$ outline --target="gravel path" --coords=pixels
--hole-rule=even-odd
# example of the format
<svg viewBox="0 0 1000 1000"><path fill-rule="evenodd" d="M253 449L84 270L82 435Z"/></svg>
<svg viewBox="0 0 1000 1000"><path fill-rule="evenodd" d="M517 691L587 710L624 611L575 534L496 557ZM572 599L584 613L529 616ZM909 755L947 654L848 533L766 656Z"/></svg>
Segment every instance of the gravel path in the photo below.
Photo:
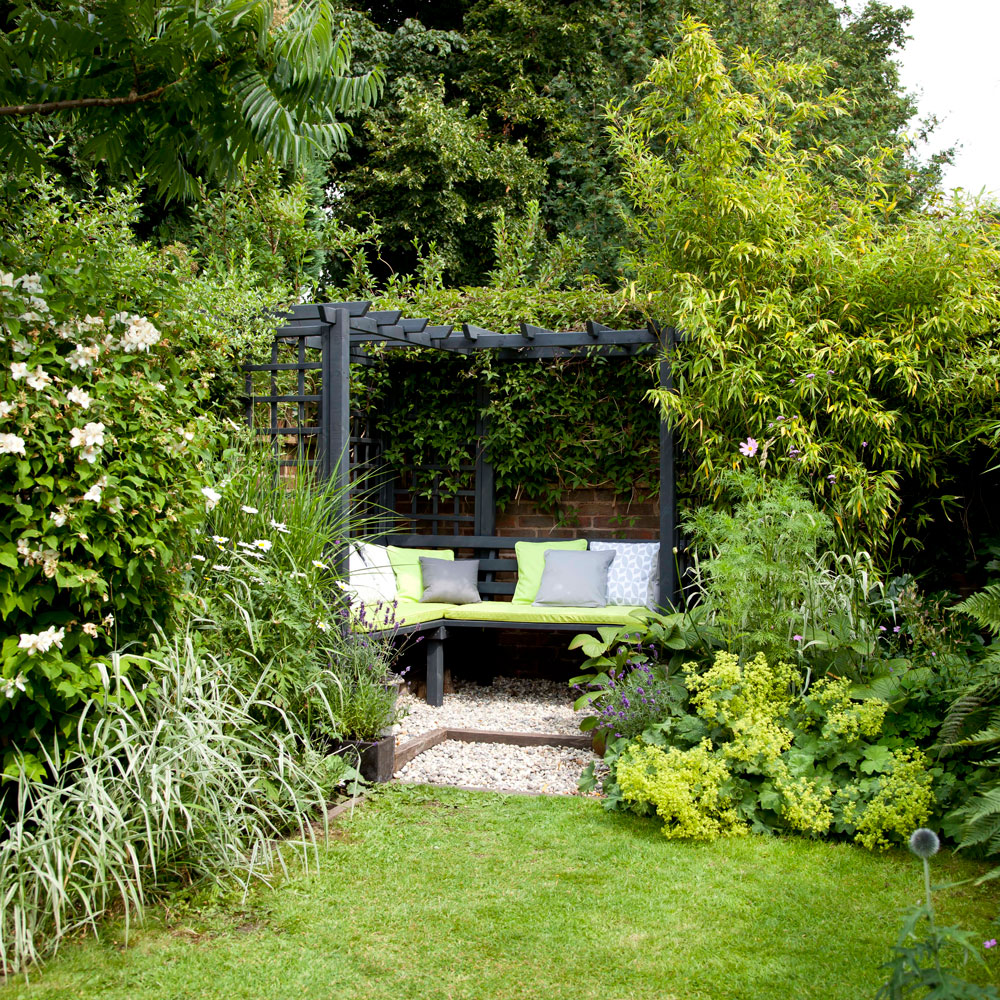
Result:
<svg viewBox="0 0 1000 1000"><path fill-rule="evenodd" d="M565 683L536 679L497 677L492 685L484 687L474 683L458 681L455 694L445 694L442 707L434 707L406 692L400 696L400 703L408 709L408 714L398 726L397 743L437 728L487 729L517 732L534 732L568 734L578 734L581 714L573 711L574 694Z"/></svg>
<svg viewBox="0 0 1000 1000"><path fill-rule="evenodd" d="M405 692L400 699L410 712L397 728L397 745L436 728L460 728L578 735L580 714L573 711L571 690L564 684L545 680L498 677L490 687L458 682L455 693L445 695L443 706L435 708ZM395 773L396 779L404 782L483 787L499 791L531 792L553 794L577 794L577 783L584 768L597 757L588 749L545 746L523 747L501 744L471 743L448 740L422 753Z"/></svg>

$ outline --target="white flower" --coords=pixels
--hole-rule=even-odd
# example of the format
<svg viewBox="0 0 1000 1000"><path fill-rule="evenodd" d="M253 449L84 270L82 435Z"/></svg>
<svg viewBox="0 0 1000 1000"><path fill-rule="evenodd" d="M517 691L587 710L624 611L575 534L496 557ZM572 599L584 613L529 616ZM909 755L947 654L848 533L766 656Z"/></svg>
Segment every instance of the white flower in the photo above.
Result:
<svg viewBox="0 0 1000 1000"><path fill-rule="evenodd" d="M290 533L288 528L284 523L278 522L272 518L269 523L271 527L280 533Z"/></svg>
<svg viewBox="0 0 1000 1000"><path fill-rule="evenodd" d="M40 275L36 273L22 275L17 281L20 286L21 290L33 295L41 294L43 290L40 280Z"/></svg>
<svg viewBox="0 0 1000 1000"><path fill-rule="evenodd" d="M31 344L26 340L22 339L13 341L12 346L13 350L17 353L26 355L30 354L33 348Z"/></svg>
<svg viewBox="0 0 1000 1000"><path fill-rule="evenodd" d="M100 327L104 325L104 321L102 317L98 316L97 317L87 314L82 321L82 326L88 329L92 329Z"/></svg>
<svg viewBox="0 0 1000 1000"><path fill-rule="evenodd" d="M318 560L312 560L312 565L317 568L327 570L329 569L328 565Z"/></svg>
<svg viewBox="0 0 1000 1000"><path fill-rule="evenodd" d="M19 673L16 678L11 678L0 681L4 688L4 694L7 699L12 699L16 690L25 692L25 687L26 679L23 673Z"/></svg>
<svg viewBox="0 0 1000 1000"><path fill-rule="evenodd" d="M19 556L27 562L31 556L31 551L29 542L23 538L18 540L17 545L17 551Z"/></svg>
<svg viewBox="0 0 1000 1000"><path fill-rule="evenodd" d="M60 509L55 512L50 514L50 518L54 525L58 527L64 526L67 520L67 513Z"/></svg>
<svg viewBox="0 0 1000 1000"><path fill-rule="evenodd" d="M244 512L250 514L255 514L260 513L258 509L254 507L246 505L242 505L240 509Z"/></svg>
<svg viewBox="0 0 1000 1000"><path fill-rule="evenodd" d="M327 623L322 621L317 621L315 624L318 629L324 632L328 631L329 627Z"/></svg>
<svg viewBox="0 0 1000 1000"><path fill-rule="evenodd" d="M83 409L88 409L92 400L89 394L84 390L79 387L74 387L67 395L67 399L71 402L78 404Z"/></svg>
<svg viewBox="0 0 1000 1000"><path fill-rule="evenodd" d="M41 322L43 318L39 313L29 310L17 317L23 322L28 323L37 323Z"/></svg>
<svg viewBox="0 0 1000 1000"><path fill-rule="evenodd" d="M28 375L28 367L26 363L22 362L17 362L11 364L11 375L14 380L18 380L26 378Z"/></svg>
<svg viewBox="0 0 1000 1000"><path fill-rule="evenodd" d="M207 558L199 554L194 554L190 557L194 560L200 562L205 562Z"/></svg>
<svg viewBox="0 0 1000 1000"><path fill-rule="evenodd" d="M0 434L0 454L16 454L25 455L25 443L24 439L17 435L8 433L9 434Z"/></svg>
<svg viewBox="0 0 1000 1000"><path fill-rule="evenodd" d="M290 575L294 578L308 579L308 574L297 571L292 571Z"/></svg>
<svg viewBox="0 0 1000 1000"><path fill-rule="evenodd" d="M258 539L253 542L253 546L264 552L268 552L272 547L271 541L264 539Z"/></svg>
<svg viewBox="0 0 1000 1000"><path fill-rule="evenodd" d="M117 323L122 324L127 324L134 318L139 318L130 316L127 312L123 311L112 315L109 322L112 326Z"/></svg>
<svg viewBox="0 0 1000 1000"><path fill-rule="evenodd" d="M220 545L226 544L229 540L228 536L214 535L212 537L212 541Z"/></svg>
<svg viewBox="0 0 1000 1000"><path fill-rule="evenodd" d="M98 451L105 443L104 433L105 425L101 422L88 422L81 428L72 428L71 433L70 446L82 449L81 459L93 464L97 457Z"/></svg>
<svg viewBox="0 0 1000 1000"><path fill-rule="evenodd" d="M4 418L10 415L15 409L13 404L4 401L0 401L0 418Z"/></svg>
<svg viewBox="0 0 1000 1000"><path fill-rule="evenodd" d="M29 386L37 390L41 390L47 387L52 381L51 376L40 366L36 366L34 373L28 376L26 380Z"/></svg>
<svg viewBox="0 0 1000 1000"><path fill-rule="evenodd" d="M100 354L100 347L95 344L85 346L78 344L74 344L74 351L67 357L70 364L71 370L75 371L90 367L95 363Z"/></svg>
<svg viewBox="0 0 1000 1000"><path fill-rule="evenodd" d="M159 341L160 333L148 319L141 317L132 317L127 329L121 338L120 346L127 353L148 352L151 347Z"/></svg>
<svg viewBox="0 0 1000 1000"><path fill-rule="evenodd" d="M46 300L37 296L32 295L29 299L29 304L35 309L43 313L51 311Z"/></svg>
<svg viewBox="0 0 1000 1000"><path fill-rule="evenodd" d="M46 578L51 578L55 576L59 566L58 557L58 553L51 550L43 553L43 572Z"/></svg>
<svg viewBox="0 0 1000 1000"><path fill-rule="evenodd" d="M231 567L227 565L217 564L213 564L212 569L217 571L228 572L231 570Z"/></svg>
<svg viewBox="0 0 1000 1000"><path fill-rule="evenodd" d="M101 501L102 490L100 484L94 484L84 494L81 499L83 501L91 501L97 503Z"/></svg>
<svg viewBox="0 0 1000 1000"><path fill-rule="evenodd" d="M25 649L30 657L37 652L43 653L48 651L54 644L57 648L62 648L62 641L65 635L65 629L56 629L51 627L37 634L21 633L18 648Z"/></svg>
<svg viewBox="0 0 1000 1000"><path fill-rule="evenodd" d="M115 622L115 618L113 614L109 613L102 621L102 624L107 628L111 628Z"/></svg>
<svg viewBox="0 0 1000 1000"><path fill-rule="evenodd" d="M82 625L82 630L88 635L95 638L98 634L98 626L94 623L89 622Z"/></svg>
<svg viewBox="0 0 1000 1000"><path fill-rule="evenodd" d="M166 391L166 387L164 383L158 382L153 384L153 388L159 391Z"/></svg>
<svg viewBox="0 0 1000 1000"><path fill-rule="evenodd" d="M15 281L13 273L4 272L0 269L0 288L11 288L15 287Z"/></svg>
<svg viewBox="0 0 1000 1000"><path fill-rule="evenodd" d="M210 487L205 487L200 490L206 501L206 510L210 511L215 508L221 499L222 495Z"/></svg>

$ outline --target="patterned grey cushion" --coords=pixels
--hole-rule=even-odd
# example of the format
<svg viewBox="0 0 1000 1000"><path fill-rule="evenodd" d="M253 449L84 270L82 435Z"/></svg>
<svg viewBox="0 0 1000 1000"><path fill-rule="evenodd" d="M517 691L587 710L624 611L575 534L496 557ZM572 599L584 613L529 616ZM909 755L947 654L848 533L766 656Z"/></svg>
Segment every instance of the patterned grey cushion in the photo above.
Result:
<svg viewBox="0 0 1000 1000"><path fill-rule="evenodd" d="M479 559L453 560L421 556L419 560L424 588L420 599L421 603L449 603L459 605L481 602L477 584Z"/></svg>
<svg viewBox="0 0 1000 1000"><path fill-rule="evenodd" d="M606 552L575 551L550 549L545 552L545 563L540 586L533 604L573 607L605 607L607 603L607 582L609 568L614 558L614 553Z"/></svg>
<svg viewBox="0 0 1000 1000"><path fill-rule="evenodd" d="M611 551L616 554L609 571L607 602L609 606L646 606L655 610L659 583L659 542L634 542L594 541L590 544L590 551Z"/></svg>

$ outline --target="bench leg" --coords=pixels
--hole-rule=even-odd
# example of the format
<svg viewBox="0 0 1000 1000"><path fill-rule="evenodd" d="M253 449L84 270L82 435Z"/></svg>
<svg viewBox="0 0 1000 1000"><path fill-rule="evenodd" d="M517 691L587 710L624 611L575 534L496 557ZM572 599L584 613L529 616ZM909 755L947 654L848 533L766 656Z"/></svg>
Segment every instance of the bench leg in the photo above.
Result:
<svg viewBox="0 0 1000 1000"><path fill-rule="evenodd" d="M429 705L440 707L443 703L444 671L444 641L448 632L443 628L439 628L428 636L427 649L427 686L426 701Z"/></svg>

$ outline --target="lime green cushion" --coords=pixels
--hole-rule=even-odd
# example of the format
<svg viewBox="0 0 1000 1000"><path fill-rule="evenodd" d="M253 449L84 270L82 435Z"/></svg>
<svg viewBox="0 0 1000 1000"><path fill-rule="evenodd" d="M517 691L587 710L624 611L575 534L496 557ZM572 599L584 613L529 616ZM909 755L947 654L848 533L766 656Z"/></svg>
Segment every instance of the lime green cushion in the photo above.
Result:
<svg viewBox="0 0 1000 1000"><path fill-rule="evenodd" d="M406 548L389 545L387 548L389 560L396 579L398 599L401 603L405 601L419 602L424 590L421 570L419 560L421 556L454 561L454 551L447 549L428 549Z"/></svg>
<svg viewBox="0 0 1000 1000"><path fill-rule="evenodd" d="M548 549L587 550L587 539L535 542L515 542L518 578L512 603L520 605L530 604L535 600L540 586L545 560L544 552Z"/></svg>
<svg viewBox="0 0 1000 1000"><path fill-rule="evenodd" d="M630 624L636 621L631 612L641 612L648 616L648 609L643 607L613 606L594 608L579 608L552 606L538 606L496 601L485 601L481 603L457 606L447 606L443 616L446 620L532 622L556 624L607 625Z"/></svg>
<svg viewBox="0 0 1000 1000"><path fill-rule="evenodd" d="M444 612L456 606L451 604L399 601L394 610L390 603L367 608L367 630L374 631L395 626L415 625L444 618ZM355 617L353 624L355 630L362 630Z"/></svg>

